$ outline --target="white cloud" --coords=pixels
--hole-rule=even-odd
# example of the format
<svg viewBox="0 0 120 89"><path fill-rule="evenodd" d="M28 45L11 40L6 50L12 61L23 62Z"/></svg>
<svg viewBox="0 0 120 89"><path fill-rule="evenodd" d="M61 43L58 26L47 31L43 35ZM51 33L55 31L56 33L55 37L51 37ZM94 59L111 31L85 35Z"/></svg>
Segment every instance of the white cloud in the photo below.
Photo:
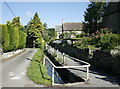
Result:
<svg viewBox="0 0 120 89"><path fill-rule="evenodd" d="M29 16L33 16L33 13L29 11L26 11L26 15Z"/></svg>

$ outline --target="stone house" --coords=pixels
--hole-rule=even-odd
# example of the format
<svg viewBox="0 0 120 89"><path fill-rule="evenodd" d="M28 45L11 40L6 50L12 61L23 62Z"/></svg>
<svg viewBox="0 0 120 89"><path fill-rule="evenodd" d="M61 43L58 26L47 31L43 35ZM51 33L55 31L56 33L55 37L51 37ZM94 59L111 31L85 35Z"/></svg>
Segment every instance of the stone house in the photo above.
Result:
<svg viewBox="0 0 120 89"><path fill-rule="evenodd" d="M76 32L74 33L78 34L82 33L82 29L83 25L82 23L77 23L73 22L75 23L63 23L63 25L59 25L55 26L55 30L57 33L58 37L56 38L59 38L59 36L61 33L68 32L68 33L71 32Z"/></svg>
<svg viewBox="0 0 120 89"><path fill-rule="evenodd" d="M114 33L120 33L120 1L118 2L111 2L107 3L107 6L105 10L103 15L102 16L102 24L101 24L103 28L107 28L112 29Z"/></svg>

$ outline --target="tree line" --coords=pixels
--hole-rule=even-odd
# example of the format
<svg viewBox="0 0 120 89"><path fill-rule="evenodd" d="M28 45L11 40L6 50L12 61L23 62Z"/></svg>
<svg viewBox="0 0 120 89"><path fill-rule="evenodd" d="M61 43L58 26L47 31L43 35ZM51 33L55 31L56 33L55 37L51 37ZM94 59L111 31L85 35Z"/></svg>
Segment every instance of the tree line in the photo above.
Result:
<svg viewBox="0 0 120 89"><path fill-rule="evenodd" d="M0 48L4 49L3 50L3 52L7 52L15 50L20 49L27 47L34 48L32 47L39 48L44 48L45 44L46 43L47 43L53 40L53 38L54 40L56 35L55 33L55 29L53 28L47 28L47 24L46 23L42 24L42 23L37 12L36 12L32 19L30 20L32 21L28 21L27 25L23 26L20 23L20 17L15 17L11 22L9 21L8 20L6 24L1 24L0 27L1 28L0 31L2 36L0 38L0 43L2 43L2 45L0 45Z"/></svg>

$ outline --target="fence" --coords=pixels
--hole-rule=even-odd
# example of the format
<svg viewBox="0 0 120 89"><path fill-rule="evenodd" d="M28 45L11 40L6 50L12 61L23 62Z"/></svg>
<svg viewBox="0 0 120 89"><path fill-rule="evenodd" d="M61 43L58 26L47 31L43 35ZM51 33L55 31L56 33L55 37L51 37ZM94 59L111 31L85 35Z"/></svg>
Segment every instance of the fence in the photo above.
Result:
<svg viewBox="0 0 120 89"><path fill-rule="evenodd" d="M43 65L45 65L46 60L51 64L52 70L52 76L51 74L52 80L52 85L59 85L61 84L57 84L54 82L55 78L55 69L59 68L57 69L68 68L66 69L70 68L68 69L73 68L77 68L75 69L79 68L83 69L81 68L84 68L86 69L86 78L83 79L86 81L89 79L89 70L90 64L84 61L74 58L69 56L64 53L62 53L57 50L56 50L50 46L46 46L48 47L45 49L49 50L47 51L52 54L53 52L53 54L56 53L57 59L59 57L60 58L61 56L62 61L60 62L64 65L62 66L55 66L54 62L53 64L52 62L48 57L44 56ZM65 62L67 58L74 60L80 63L81 64L83 65L65 65Z"/></svg>

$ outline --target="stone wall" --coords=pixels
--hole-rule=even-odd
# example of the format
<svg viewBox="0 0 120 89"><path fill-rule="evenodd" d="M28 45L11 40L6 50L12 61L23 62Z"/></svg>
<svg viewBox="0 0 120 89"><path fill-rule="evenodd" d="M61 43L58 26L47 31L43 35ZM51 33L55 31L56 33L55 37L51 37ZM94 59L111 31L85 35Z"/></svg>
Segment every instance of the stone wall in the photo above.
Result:
<svg viewBox="0 0 120 89"><path fill-rule="evenodd" d="M52 47L59 50L59 51L63 53L64 51L64 53L76 58L79 59L87 61L89 61L89 49L88 48L84 49L79 49L75 47L68 45L57 44L53 43L55 44L51 44Z"/></svg>
<svg viewBox="0 0 120 89"><path fill-rule="evenodd" d="M120 78L120 56L113 57L111 54L100 50L96 50L93 55L93 63L97 68L101 70L109 73L115 75Z"/></svg>

